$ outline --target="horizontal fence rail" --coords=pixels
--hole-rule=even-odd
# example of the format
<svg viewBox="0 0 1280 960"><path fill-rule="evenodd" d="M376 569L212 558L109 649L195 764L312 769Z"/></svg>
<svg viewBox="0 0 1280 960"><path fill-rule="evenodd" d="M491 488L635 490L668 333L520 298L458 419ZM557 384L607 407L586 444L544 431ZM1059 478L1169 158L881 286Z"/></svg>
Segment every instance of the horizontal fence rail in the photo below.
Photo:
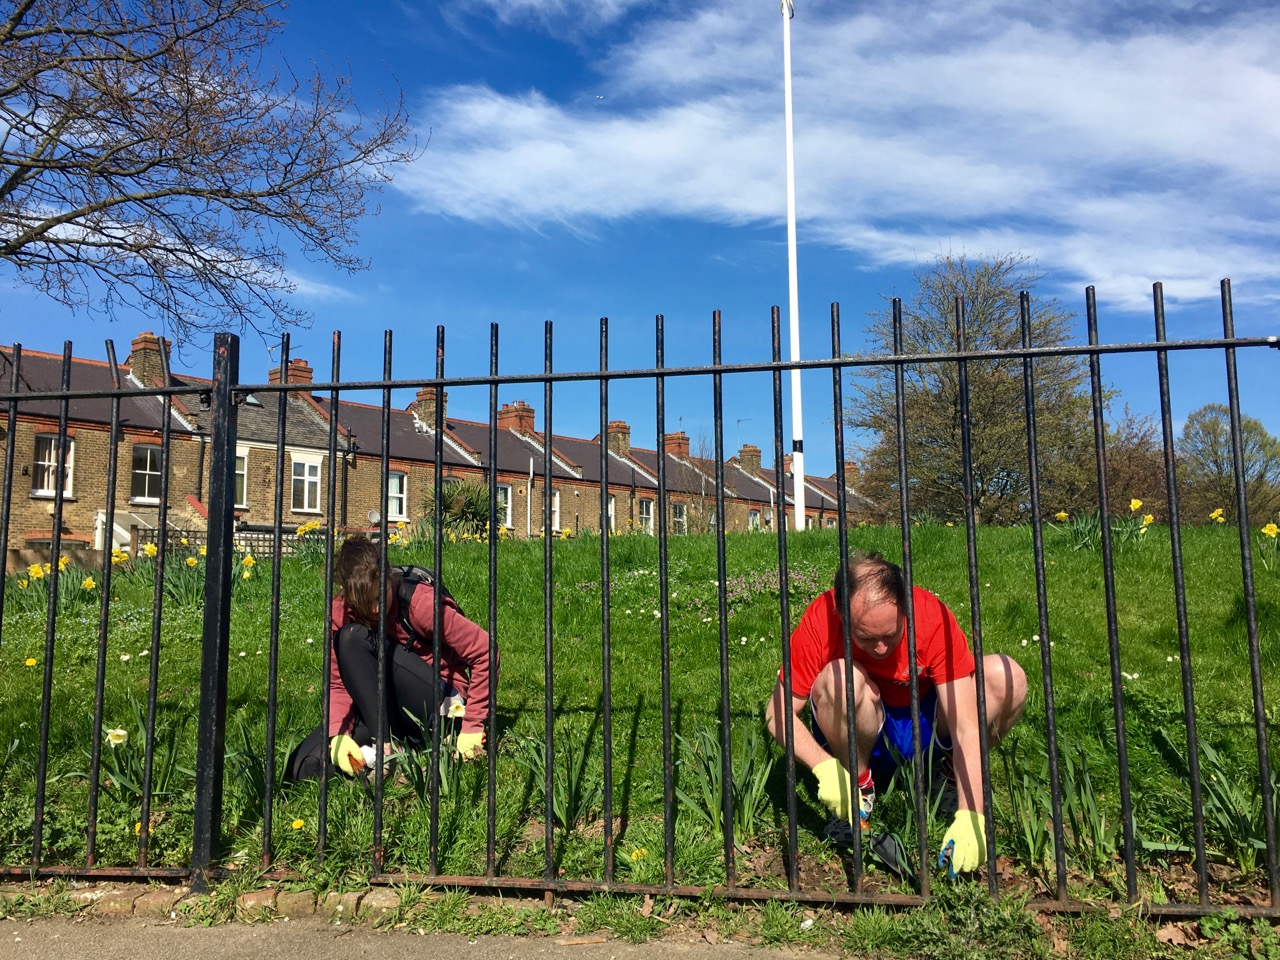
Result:
<svg viewBox="0 0 1280 960"><path fill-rule="evenodd" d="M86 389L69 343L58 359L5 349L0 645L7 678L0 699L0 772L13 827L0 833L0 875L214 881L248 867L280 879L339 863L371 880L550 894L622 893L911 907L936 888L948 782L981 814L982 876L992 895L1025 894L1043 911L1076 911L1109 894L1163 916L1196 916L1224 910L1280 918L1272 732L1266 706L1280 652L1275 517L1251 518L1250 432L1240 407L1238 352L1276 349L1277 337L1236 337L1229 282L1222 283L1222 337L1169 341L1161 286L1154 286L1154 340L1104 345L1092 287L1086 293L1087 345L1036 346L1033 302L1021 294L1011 345L973 350L967 304L957 297L950 349L908 353L901 302L891 303L892 354L845 354L838 306L831 307L831 358L784 362L776 307L769 360L723 364L720 312L711 317L709 366L666 367L664 318L655 318L653 366L611 370L608 320L599 321L599 370L555 371L552 324L546 324L541 373L499 374L499 326L491 325L489 376L449 377L444 327L437 328L435 369L402 375L387 331L381 381L342 381L342 338L335 334L327 381L294 362L286 334L271 383L241 383L237 337L217 335L210 381L174 378L162 349L156 386L125 377L108 340L105 381ZM892 779L878 780L868 830L834 828L796 744L809 738L793 669L793 629L838 569L870 547L902 565L911 747ZM476 723L432 671L425 703L400 704L404 649L371 639L373 716L347 730L372 750L364 768L329 743L346 702L328 696L333 676L357 683L329 614L344 607L342 543L359 534L377 549L376 597L399 598L404 564L423 568L459 601L450 606L437 586L414 655L457 668L451 630L478 630L466 656L492 674L492 708ZM1206 517L1183 513L1169 356L1188 350L1222 357L1232 498ZM911 584L944 594L974 654L973 728L979 755L942 759L930 737L932 672L918 664L919 598ZM1118 354L1150 355L1159 396L1158 439L1151 439L1162 519L1114 508L1117 445L1102 364ZM835 472L811 531L790 531L791 478L783 425L783 372L830 371ZM953 382L954 516L921 515L927 435L916 378L924 370ZM1019 436L1004 470L1020 477L1015 524L993 532L985 514L989 374L996 369L1018 399L999 418ZM773 467L724 451L725 391L742 382L771 392ZM867 438L855 426L871 375L888 401L879 434L893 454L874 503L847 470ZM691 376L709 380L714 436L697 452L669 430L668 384ZM1064 457L1042 364L1077 363L1081 448ZM654 450L623 440L613 386L651 384ZM861 680L838 686L847 725L837 761L859 782L858 727L867 689ZM600 404L596 440L557 435L552 422L584 397ZM489 416L478 424L447 416L446 391L483 390ZM1012 696L998 687L1006 672L1027 678L1028 708L1011 730L998 729ZM1073 517L1058 507L1065 461L1094 502ZM865 638L842 616L839 667L852 679ZM400 631L400 599L379 604L365 634L377 639ZM316 777L295 782L297 748L314 726ZM540 430L528 405L499 402L512 387L542 388ZM783 748L770 741L762 713L776 682L777 729ZM454 750L483 732L484 750L468 764ZM1139 674L1168 663L1164 685L1139 686ZM846 611L853 598L837 575L833 603ZM395 392L416 392L409 410L392 406ZM29 529L42 509L49 531Z"/></svg>

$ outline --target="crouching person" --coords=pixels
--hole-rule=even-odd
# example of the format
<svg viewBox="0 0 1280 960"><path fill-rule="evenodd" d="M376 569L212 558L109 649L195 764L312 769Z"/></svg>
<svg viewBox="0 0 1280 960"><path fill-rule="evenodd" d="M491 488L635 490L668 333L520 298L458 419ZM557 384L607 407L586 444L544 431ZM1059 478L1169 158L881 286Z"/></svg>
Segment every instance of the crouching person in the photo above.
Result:
<svg viewBox="0 0 1280 960"><path fill-rule="evenodd" d="M885 787L899 758L913 755L905 607L907 586L901 568L876 553L854 554L837 574L834 588L812 601L791 637L792 696L788 704L780 675L766 709L766 722L775 739L786 747L785 710L792 712L794 757L815 773L819 799L833 814L826 833L837 842L850 840L855 814L863 830L869 829L878 784ZM920 736L924 751L942 757L936 774L940 787L953 796L954 817L944 837L939 866L945 857L952 874L976 870L986 862L986 850L975 658L953 613L932 592L912 587L919 693ZM1025 705L1026 677L1020 666L1005 655L984 656L985 701L991 745L999 741L1019 719ZM855 709L855 754L859 776L855 790L847 763L849 755L846 688L852 681ZM846 678L842 620L847 615L850 628L853 672ZM808 704L813 724L806 726L799 715ZM848 610L839 610L838 596L848 596Z"/></svg>
<svg viewBox="0 0 1280 960"><path fill-rule="evenodd" d="M496 657L491 662L487 632L464 616L446 589L416 576L413 569L393 568L388 570L384 637L378 635L380 570L379 547L361 535L347 538L334 565L341 592L333 600L328 635L332 645L328 688L329 725L315 729L290 756L285 772L288 779L320 778L326 751L337 769L350 776L365 766L367 750L375 741L380 714L393 741L405 746L421 746L424 735L429 736L435 722L432 706L452 705L451 716L461 707L461 729L454 748L460 759L470 760L485 754L485 726L489 718L498 665ZM435 604L443 604L440 664L432 659ZM386 681L383 704L378 699L378 647L385 647Z"/></svg>

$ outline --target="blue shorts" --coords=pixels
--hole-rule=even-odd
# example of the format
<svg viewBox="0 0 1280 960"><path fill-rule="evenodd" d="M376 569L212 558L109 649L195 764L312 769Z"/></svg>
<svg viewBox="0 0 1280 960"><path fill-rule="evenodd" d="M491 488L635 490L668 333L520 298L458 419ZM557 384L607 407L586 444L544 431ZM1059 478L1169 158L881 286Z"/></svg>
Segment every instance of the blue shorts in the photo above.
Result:
<svg viewBox="0 0 1280 960"><path fill-rule="evenodd" d="M910 759L914 753L910 705L894 706L883 704L884 721L869 760L873 781L882 792L902 759ZM936 737L935 716L938 698L935 687L920 697L920 731L922 747L927 762L932 747L935 757L942 753L950 753L951 743L944 744ZM826 749L828 741L813 715L811 703L811 731L819 745ZM837 758L843 764L847 758Z"/></svg>

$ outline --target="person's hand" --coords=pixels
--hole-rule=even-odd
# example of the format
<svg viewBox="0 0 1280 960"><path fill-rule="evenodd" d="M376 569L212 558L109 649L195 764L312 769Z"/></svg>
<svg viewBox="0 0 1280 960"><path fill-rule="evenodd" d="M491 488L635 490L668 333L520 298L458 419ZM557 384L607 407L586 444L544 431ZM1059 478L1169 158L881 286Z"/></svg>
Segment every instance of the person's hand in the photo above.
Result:
<svg viewBox="0 0 1280 960"><path fill-rule="evenodd" d="M938 861L938 867L947 866L949 876L953 878L958 874L976 870L986 861L985 823L982 815L971 810L959 810L943 838L943 846Z"/></svg>
<svg viewBox="0 0 1280 960"><path fill-rule="evenodd" d="M457 738L455 750L456 755L463 761L468 761L483 755L484 749L485 736L483 732L477 731L475 732L460 732Z"/></svg>
<svg viewBox="0 0 1280 960"><path fill-rule="evenodd" d="M331 738L329 744L332 762L345 774L353 776L365 767L365 760L360 747L353 738L345 734L340 734Z"/></svg>
<svg viewBox="0 0 1280 960"><path fill-rule="evenodd" d="M852 822L853 792L850 774L839 762L836 758L830 758L813 767L813 772L818 781L818 799L829 808L833 815L847 822Z"/></svg>

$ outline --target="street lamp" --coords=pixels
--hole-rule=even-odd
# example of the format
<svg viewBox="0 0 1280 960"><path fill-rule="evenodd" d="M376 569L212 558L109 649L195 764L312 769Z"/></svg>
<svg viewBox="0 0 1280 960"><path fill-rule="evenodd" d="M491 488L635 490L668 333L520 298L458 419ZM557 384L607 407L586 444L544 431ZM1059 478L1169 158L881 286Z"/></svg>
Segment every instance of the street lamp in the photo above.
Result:
<svg viewBox="0 0 1280 960"><path fill-rule="evenodd" d="M784 55L785 140L786 170L788 261L790 342L790 357L793 362L800 360L798 288L796 234L794 150L792 94L791 41L790 21L794 15L794 0L781 0ZM800 369L792 369L791 376L793 501L795 512L794 529L805 530L805 497L802 429L801 374Z"/></svg>

